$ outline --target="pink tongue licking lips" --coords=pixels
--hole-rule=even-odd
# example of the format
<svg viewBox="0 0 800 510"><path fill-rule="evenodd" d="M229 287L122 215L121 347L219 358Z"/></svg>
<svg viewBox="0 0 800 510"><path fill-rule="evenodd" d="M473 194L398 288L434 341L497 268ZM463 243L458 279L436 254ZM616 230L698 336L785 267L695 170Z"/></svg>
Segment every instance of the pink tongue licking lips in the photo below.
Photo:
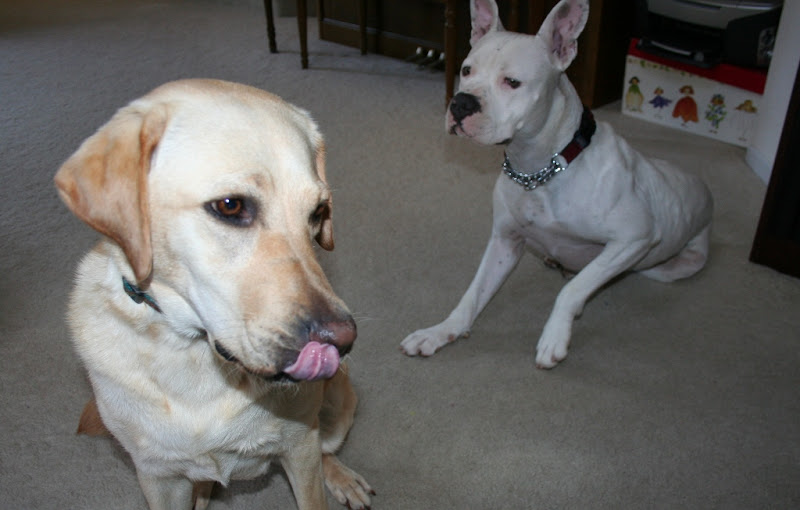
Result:
<svg viewBox="0 0 800 510"><path fill-rule="evenodd" d="M338 369L340 361L339 354L335 346L328 344L322 344L312 341L305 346L300 353L295 363L285 369L284 372L296 380L308 380L310 381L329 378L333 376Z"/></svg>

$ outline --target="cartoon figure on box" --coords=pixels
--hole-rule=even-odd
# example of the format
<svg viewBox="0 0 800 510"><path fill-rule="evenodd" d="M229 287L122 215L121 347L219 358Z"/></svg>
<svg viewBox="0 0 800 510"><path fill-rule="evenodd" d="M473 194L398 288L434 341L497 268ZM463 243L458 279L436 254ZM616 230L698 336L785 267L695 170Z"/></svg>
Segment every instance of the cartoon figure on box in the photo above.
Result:
<svg viewBox="0 0 800 510"><path fill-rule="evenodd" d="M691 96L695 93L691 85L684 85L679 92L685 96L678 100L673 110L672 116L675 118L681 117L684 127L689 122L698 122L697 104Z"/></svg>
<svg viewBox="0 0 800 510"><path fill-rule="evenodd" d="M725 119L727 112L725 109L725 102L723 94L714 94L705 112L705 119L709 121L712 127L712 132L716 133L719 128L721 122Z"/></svg>
<svg viewBox="0 0 800 510"><path fill-rule="evenodd" d="M657 87L654 91L654 97L649 102L656 110L655 116L658 118L664 118L661 114L662 109L671 104L672 100L664 98L663 95L664 91L661 87Z"/></svg>
<svg viewBox="0 0 800 510"><path fill-rule="evenodd" d="M736 130L739 141L748 141L750 132L753 127L757 112L757 108L749 98L737 106L732 113L730 121Z"/></svg>
<svg viewBox="0 0 800 510"><path fill-rule="evenodd" d="M629 87L625 97L625 104L628 110L642 112L642 105L644 101L644 97L641 92L638 85L640 81L635 75L629 81Z"/></svg>

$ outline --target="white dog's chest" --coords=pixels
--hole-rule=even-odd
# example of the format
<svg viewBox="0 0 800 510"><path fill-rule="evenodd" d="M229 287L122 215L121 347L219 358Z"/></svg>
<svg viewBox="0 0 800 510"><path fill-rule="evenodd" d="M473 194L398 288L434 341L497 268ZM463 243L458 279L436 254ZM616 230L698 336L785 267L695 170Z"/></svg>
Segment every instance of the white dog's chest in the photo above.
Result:
<svg viewBox="0 0 800 510"><path fill-rule="evenodd" d="M506 204L504 208L495 207L495 225L503 224L515 234L522 237L530 248L545 257L556 260L565 268L576 271L582 269L602 251L604 245L587 237L584 233L584 221L575 209L580 208L577 204L573 207L561 197L555 196L553 192L542 187L528 191L501 174L498 184L498 198Z"/></svg>

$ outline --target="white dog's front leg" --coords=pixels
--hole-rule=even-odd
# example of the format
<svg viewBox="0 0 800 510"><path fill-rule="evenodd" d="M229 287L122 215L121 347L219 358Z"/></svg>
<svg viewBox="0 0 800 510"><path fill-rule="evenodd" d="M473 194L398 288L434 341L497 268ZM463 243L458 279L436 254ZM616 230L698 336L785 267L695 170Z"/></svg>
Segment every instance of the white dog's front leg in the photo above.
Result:
<svg viewBox="0 0 800 510"><path fill-rule="evenodd" d="M430 328L419 330L411 334L402 341L401 348L407 355L413 356L417 355L430 356L446 344L468 335L473 322L502 284L518 262L523 252L524 242L521 238L501 235L494 229L477 272L468 289L456 307L444 321Z"/></svg>
<svg viewBox="0 0 800 510"><path fill-rule="evenodd" d="M150 510L191 510L194 504L193 497L193 490L194 486L193 482L186 478L181 476L169 477L160 477L145 475L137 470L137 475Z"/></svg>
<svg viewBox="0 0 800 510"><path fill-rule="evenodd" d="M536 367L541 368L552 368L566 357L574 318L582 313L584 305L591 295L616 276L626 271L645 256L649 247L647 240L628 242L615 242L607 244L603 251L568 283L563 287L557 298L553 309L546 323L537 346Z"/></svg>

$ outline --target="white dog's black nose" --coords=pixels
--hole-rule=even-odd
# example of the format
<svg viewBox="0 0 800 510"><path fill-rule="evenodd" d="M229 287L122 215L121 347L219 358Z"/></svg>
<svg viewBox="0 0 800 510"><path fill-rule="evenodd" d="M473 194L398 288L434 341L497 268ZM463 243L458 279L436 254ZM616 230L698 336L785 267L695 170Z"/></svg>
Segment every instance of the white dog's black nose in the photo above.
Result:
<svg viewBox="0 0 800 510"><path fill-rule="evenodd" d="M456 94L451 101L449 108L455 122L459 122L465 118L473 114L481 111L480 101L474 95L461 92Z"/></svg>

